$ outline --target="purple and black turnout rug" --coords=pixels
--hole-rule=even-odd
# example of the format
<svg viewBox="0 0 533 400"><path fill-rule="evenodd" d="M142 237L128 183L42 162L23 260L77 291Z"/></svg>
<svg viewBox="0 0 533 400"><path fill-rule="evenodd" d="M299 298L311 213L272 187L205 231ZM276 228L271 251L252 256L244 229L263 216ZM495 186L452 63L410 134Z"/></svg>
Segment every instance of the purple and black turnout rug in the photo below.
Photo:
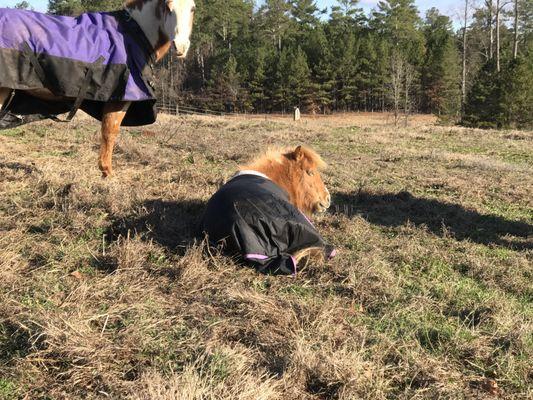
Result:
<svg viewBox="0 0 533 400"><path fill-rule="evenodd" d="M55 16L30 11L0 8L0 87L15 89L15 94L7 108L12 114L52 116L71 111L75 100L56 103L42 101L25 94L24 90L46 88L56 95L81 100L80 108L97 119L101 119L103 106L106 102L122 100L132 102L122 125L137 126L153 123L156 117L155 98L153 83L153 50L137 23L124 11L93 13L86 13L76 17Z"/></svg>

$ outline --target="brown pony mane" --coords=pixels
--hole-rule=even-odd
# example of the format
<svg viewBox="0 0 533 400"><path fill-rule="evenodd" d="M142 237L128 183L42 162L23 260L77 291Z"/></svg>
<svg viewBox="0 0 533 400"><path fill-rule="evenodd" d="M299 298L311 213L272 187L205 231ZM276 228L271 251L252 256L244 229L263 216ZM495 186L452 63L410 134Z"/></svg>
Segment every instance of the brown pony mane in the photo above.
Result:
<svg viewBox="0 0 533 400"><path fill-rule="evenodd" d="M282 165L293 159L294 148L290 147L273 147L275 148L270 148L255 158L248 164L239 167L239 170L253 170L261 172L270 177L267 172L271 172L270 170L281 164ZM327 166L319 154L309 147L301 146L301 150L304 156L313 167L319 170L324 170Z"/></svg>
<svg viewBox="0 0 533 400"><path fill-rule="evenodd" d="M310 214L313 212L313 206L310 202L308 194L302 192L299 181L299 177L303 168L321 170L325 169L327 166L318 153L308 147L300 146L295 150L294 148L271 148L266 151L247 164L239 167L239 171L248 170L252 170L262 173L285 190L289 195L291 203L304 212Z"/></svg>

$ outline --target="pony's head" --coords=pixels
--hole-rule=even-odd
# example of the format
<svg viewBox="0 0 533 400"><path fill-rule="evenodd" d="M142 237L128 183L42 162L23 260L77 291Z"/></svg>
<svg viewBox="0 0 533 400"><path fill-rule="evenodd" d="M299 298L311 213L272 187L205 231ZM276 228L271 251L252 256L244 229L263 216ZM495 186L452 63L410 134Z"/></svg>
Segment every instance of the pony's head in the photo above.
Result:
<svg viewBox="0 0 533 400"><path fill-rule="evenodd" d="M166 0L165 3L166 11L166 17L164 23L165 31L169 38L174 44L178 54L178 57L183 58L187 55L190 45L190 37L192 32L195 9L195 4L194 0Z"/></svg>
<svg viewBox="0 0 533 400"><path fill-rule="evenodd" d="M264 174L288 192L291 203L304 213L309 214L327 211L331 204L331 196L324 183L321 176L320 171L325 169L326 165L320 156L309 147L299 146L291 149L272 150L257 159L247 166L240 169L254 170Z"/></svg>
<svg viewBox="0 0 533 400"><path fill-rule="evenodd" d="M331 205L331 196L323 181L320 171L327 167L325 163L317 153L311 149L306 147L298 146L294 150L286 152L283 156L285 157L288 168L288 175L289 181L286 183L291 185L294 194L296 206L301 210L307 213L325 212Z"/></svg>

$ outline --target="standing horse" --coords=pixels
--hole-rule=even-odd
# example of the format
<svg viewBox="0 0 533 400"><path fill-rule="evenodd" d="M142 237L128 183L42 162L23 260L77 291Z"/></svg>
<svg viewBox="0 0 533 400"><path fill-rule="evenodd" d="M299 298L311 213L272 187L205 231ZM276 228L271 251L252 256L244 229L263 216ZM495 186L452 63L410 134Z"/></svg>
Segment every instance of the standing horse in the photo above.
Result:
<svg viewBox="0 0 533 400"><path fill-rule="evenodd" d="M333 256L332 252L305 214L323 212L329 208L331 201L330 195L320 175L320 171L327 166L318 154L309 148L298 146L297 148L271 151L263 155L244 167L209 200L202 222L203 231L208 235L211 244L220 245L227 253L240 255L243 259L253 264L261 272L285 274L296 274L298 262L304 257Z"/></svg>
<svg viewBox="0 0 533 400"><path fill-rule="evenodd" d="M99 167L104 177L112 174L112 152L121 125L137 126L153 123L156 117L153 72L153 63L161 60L174 43L179 58L184 58L188 52L195 8L194 0L128 0L123 10L107 13L86 13L76 18L47 15L29 11L0 9L0 129L12 127L43 118L56 118L58 114L71 111L67 120L71 119L79 107L101 121L101 142L99 158Z"/></svg>

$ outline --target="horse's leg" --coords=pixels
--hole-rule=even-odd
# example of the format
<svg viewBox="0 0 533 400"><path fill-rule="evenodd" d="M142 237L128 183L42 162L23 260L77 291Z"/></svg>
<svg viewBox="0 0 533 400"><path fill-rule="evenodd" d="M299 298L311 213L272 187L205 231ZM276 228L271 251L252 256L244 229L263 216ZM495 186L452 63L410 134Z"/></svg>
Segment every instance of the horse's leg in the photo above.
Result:
<svg viewBox="0 0 533 400"><path fill-rule="evenodd" d="M1 110L3 106L8 99L11 93L11 89L5 88L0 88L0 110Z"/></svg>
<svg viewBox="0 0 533 400"><path fill-rule="evenodd" d="M120 130L120 127L130 104L129 102L111 102L104 105L101 128L101 144L99 158L99 167L104 177L110 176L112 172L112 155L115 142Z"/></svg>

